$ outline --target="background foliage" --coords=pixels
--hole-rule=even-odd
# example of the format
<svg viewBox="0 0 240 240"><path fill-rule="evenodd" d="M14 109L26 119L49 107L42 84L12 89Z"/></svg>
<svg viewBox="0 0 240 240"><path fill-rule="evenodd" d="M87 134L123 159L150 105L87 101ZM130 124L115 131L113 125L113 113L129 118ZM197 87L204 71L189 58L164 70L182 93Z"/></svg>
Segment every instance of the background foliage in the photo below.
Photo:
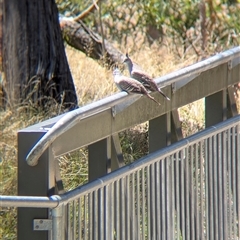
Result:
<svg viewBox="0 0 240 240"><path fill-rule="evenodd" d="M104 31L105 37L109 40L115 40L119 43L136 48L141 48L142 44L147 43L151 45L155 39L161 44L165 38L172 39L176 46L182 46L182 54L186 53L191 46L195 49L196 54L201 55L206 51L220 51L227 47L235 45L239 45L240 21L240 1L212 0L207 1L201 0L175 0L171 1L157 0L139 0L141 1L130 0L126 1L122 0L114 1L100 1L102 11L101 15L104 27ZM75 16L83 11L88 6L92 4L92 0L75 0L69 1L58 0L59 11L63 14L68 15ZM84 20L89 27L93 28L100 33L100 28L97 19L98 12L94 11Z"/></svg>

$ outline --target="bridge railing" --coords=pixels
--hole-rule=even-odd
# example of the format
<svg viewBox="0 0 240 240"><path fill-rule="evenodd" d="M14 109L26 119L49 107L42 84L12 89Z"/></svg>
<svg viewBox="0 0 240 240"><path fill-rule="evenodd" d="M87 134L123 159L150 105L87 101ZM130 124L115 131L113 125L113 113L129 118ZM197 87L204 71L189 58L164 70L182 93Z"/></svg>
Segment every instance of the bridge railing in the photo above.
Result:
<svg viewBox="0 0 240 240"><path fill-rule="evenodd" d="M109 174L61 195L49 197L2 197L2 206L34 207L39 208L48 207L51 211L51 219L34 219L32 228L36 231L48 230L53 240L90 239L118 240L125 239L238 239L240 235L240 227L239 223L240 209L240 115L218 124L146 156Z"/></svg>
<svg viewBox="0 0 240 240"><path fill-rule="evenodd" d="M239 83L240 71L240 46L165 76L156 79L159 86L163 87L163 91L170 97L172 101L165 101L157 92L152 95L163 105L159 106L143 97L130 96L123 92L114 95L71 112L18 131L18 196L50 196L64 192L61 183L58 164L56 158L74 150L88 146L88 178L90 182L104 176L108 173L123 166L123 157L118 136L119 132L141 123L149 121L149 153L152 153L182 139L181 126L178 117L177 108L205 97L205 127L211 126L237 115L236 107L232 85ZM51 219L51 212L48 207L40 209L36 208L18 208L18 231L19 239L48 239L48 234L45 230L41 232L33 231L32 219Z"/></svg>

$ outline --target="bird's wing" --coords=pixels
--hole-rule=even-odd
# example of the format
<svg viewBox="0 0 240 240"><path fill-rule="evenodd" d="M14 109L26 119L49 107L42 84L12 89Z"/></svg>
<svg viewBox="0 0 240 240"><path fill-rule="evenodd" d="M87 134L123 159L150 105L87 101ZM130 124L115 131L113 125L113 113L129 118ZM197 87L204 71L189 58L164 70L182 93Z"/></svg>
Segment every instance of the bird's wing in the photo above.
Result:
<svg viewBox="0 0 240 240"><path fill-rule="evenodd" d="M145 87L150 90L153 91L158 91L158 89L157 85L154 81L149 75L142 71L137 70L133 70L131 74L131 76L135 79L136 79L141 82L144 86Z"/></svg>
<svg viewBox="0 0 240 240"><path fill-rule="evenodd" d="M135 80L130 78L125 78L127 79L123 79L118 83L121 89L128 92L129 93L133 93L144 94L146 91L142 85L142 84Z"/></svg>

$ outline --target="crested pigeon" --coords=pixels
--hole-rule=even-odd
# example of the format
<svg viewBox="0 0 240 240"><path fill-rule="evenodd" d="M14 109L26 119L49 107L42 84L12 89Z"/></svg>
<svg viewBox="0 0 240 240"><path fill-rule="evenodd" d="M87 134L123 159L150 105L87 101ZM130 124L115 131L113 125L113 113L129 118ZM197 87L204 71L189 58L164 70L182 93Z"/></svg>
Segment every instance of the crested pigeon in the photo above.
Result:
<svg viewBox="0 0 240 240"><path fill-rule="evenodd" d="M148 75L148 74L141 70L136 66L135 65L129 57L127 53L126 56L126 57L123 62L127 65L130 76L143 84L146 89L151 91L153 92L157 91L158 92L168 100L170 100L158 87L153 78Z"/></svg>
<svg viewBox="0 0 240 240"><path fill-rule="evenodd" d="M138 81L134 79L129 77L123 76L118 68L116 68L113 72L114 77L114 81L117 86L121 91L125 91L130 94L131 93L141 94L145 95L153 101L159 105L162 105L154 99L148 92L142 84Z"/></svg>

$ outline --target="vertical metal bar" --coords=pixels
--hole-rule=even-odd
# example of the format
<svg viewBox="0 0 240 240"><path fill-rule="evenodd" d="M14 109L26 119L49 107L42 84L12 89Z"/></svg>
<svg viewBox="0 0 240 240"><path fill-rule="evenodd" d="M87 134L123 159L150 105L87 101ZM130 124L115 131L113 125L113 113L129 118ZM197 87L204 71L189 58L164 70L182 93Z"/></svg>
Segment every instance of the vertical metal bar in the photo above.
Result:
<svg viewBox="0 0 240 240"><path fill-rule="evenodd" d="M227 142L228 144L227 149L227 153L228 159L227 157L228 167L227 165L228 169L228 202L229 214L228 218L229 228L228 226L229 232L229 238L232 239L232 205L232 164L231 157L232 159L231 144L231 139L232 129L228 129L228 134L227 132L228 137Z"/></svg>
<svg viewBox="0 0 240 240"><path fill-rule="evenodd" d="M130 177L131 177L131 182L130 193L131 207L130 211L131 217L131 232L130 230L131 239L135 239L135 233L136 229L135 220L135 193L136 195L135 188L135 173L132 173Z"/></svg>
<svg viewBox="0 0 240 240"><path fill-rule="evenodd" d="M222 150L223 146L222 142L222 138L221 134L219 134L216 136L217 140L217 149L218 167L218 198L219 202L218 209L219 231L219 239L223 239L223 231L224 227L223 222L223 188L223 179L222 160Z"/></svg>
<svg viewBox="0 0 240 240"><path fill-rule="evenodd" d="M103 226L104 234L104 239L107 240L110 238L109 232L110 226L108 226L108 224L110 225L111 223L110 224L109 211L109 197L110 199L109 193L110 195L109 189L109 185L108 185L104 187L104 223L103 221L104 227Z"/></svg>
<svg viewBox="0 0 240 240"><path fill-rule="evenodd" d="M125 200L126 194L126 178L123 178L119 180L120 182L120 190L121 204L120 219L121 217L120 223L121 221L121 229L120 234L121 232L121 238L119 239L127 239L126 236L126 221L127 223L126 214L127 213L126 210Z"/></svg>
<svg viewBox="0 0 240 240"><path fill-rule="evenodd" d="M169 215L170 217L169 206L169 200L170 202L169 193L169 171L168 173L169 167L169 158L167 157L163 160L164 162L164 174L165 179L164 190L163 190L165 194L164 204L165 212L165 221L166 229L165 238L168 239L170 238L170 233L169 235L170 229L170 220Z"/></svg>
<svg viewBox="0 0 240 240"><path fill-rule="evenodd" d="M55 176L54 159L50 148L45 151L40 158L37 165L33 167L28 165L25 159L27 155L36 142L45 134L45 130L39 130L36 132L25 132L23 130L18 132L18 196L47 196L54 195L55 183ZM44 208L17 208L17 226L18 240L32 239L41 240L48 240L48 231L34 231L32 223L34 219L46 219L49 217L49 213L48 209Z"/></svg>
<svg viewBox="0 0 240 240"><path fill-rule="evenodd" d="M70 215L71 209L70 204L72 203L68 203L66 209L67 207L67 239L71 239L71 221L70 223L71 219L70 217L71 213Z"/></svg>
<svg viewBox="0 0 240 240"><path fill-rule="evenodd" d="M186 231L186 239L190 240L190 207L189 199L190 195L189 182L189 172L190 174L189 167L189 148L185 148L185 181L185 189L186 189L185 193L185 197L186 215L186 225L185 223Z"/></svg>
<svg viewBox="0 0 240 240"><path fill-rule="evenodd" d="M162 225L162 235L161 239L166 239L167 234L166 233L167 224L166 222L167 218L166 213L167 215L166 206L166 188L165 190L166 184L166 171L165 167L166 161L164 158L161 162L160 160L161 179L161 200L162 220L161 219ZM153 237L152 239L154 239Z"/></svg>
<svg viewBox="0 0 240 240"><path fill-rule="evenodd" d="M200 228L199 221L199 210L200 212L199 202L198 200L199 196L200 184L198 180L199 178L199 165L198 167L199 161L199 151L201 150L200 147L200 142L199 142L194 145L195 147L195 152L194 156L195 160L195 175L194 173L195 179L195 198L194 208L195 214L195 227L194 225L195 231L195 239L199 239L199 232Z"/></svg>
<svg viewBox="0 0 240 240"><path fill-rule="evenodd" d="M150 193L151 211L151 235L153 239L156 239L156 215L155 196L155 190L156 192L155 183L155 177L154 170L155 172L154 165L155 164L151 164L150 167L150 173L151 171L150 177L151 181L150 179L151 188L150 186L151 195Z"/></svg>
<svg viewBox="0 0 240 240"><path fill-rule="evenodd" d="M140 193L140 187L142 187L142 183L140 181L140 171L142 170L138 170L136 173L137 177L136 175L136 193L137 191L136 197L136 201L135 199L136 203L136 232L137 234L136 239L139 239L141 235L141 231L140 214L140 209L141 207L143 211L142 205L142 201Z"/></svg>
<svg viewBox="0 0 240 240"><path fill-rule="evenodd" d="M190 206L190 234L191 238L189 239L195 239L195 235L194 228L195 224L194 213L194 203L195 201L194 196L195 198L194 189L194 161L196 160L194 154L194 145L190 145L192 146L189 146L190 155L189 162L190 167L189 172L189 178L190 192L189 196Z"/></svg>
<svg viewBox="0 0 240 240"><path fill-rule="evenodd" d="M208 143L208 171L208 187L209 185L208 192L209 200L208 204L209 208L208 206L209 212L208 210L209 216L209 239L214 239L214 221L213 214L214 216L213 201L214 197L213 196L213 154L212 150L213 146L212 137L210 137Z"/></svg>
<svg viewBox="0 0 240 240"><path fill-rule="evenodd" d="M160 203L161 203L160 199L161 197L160 176L160 164L158 161L155 165L155 173L156 189L156 231L157 239L160 239L161 233L161 214L160 210L161 208Z"/></svg>
<svg viewBox="0 0 240 240"><path fill-rule="evenodd" d="M147 174L147 168L145 167L146 168L142 168L141 172L141 176L142 182L141 180L142 192L142 216L141 220L142 224L142 240L144 240L146 237L146 227L148 226L147 223L146 217L147 209L146 202L149 202L147 201L146 200L147 195L146 192L147 183L144 181L146 181L145 174Z"/></svg>
<svg viewBox="0 0 240 240"><path fill-rule="evenodd" d="M240 124L237 124L236 129L236 147L237 145L236 152L237 150L236 154L237 170L237 202L238 218L238 231L237 229L238 234L238 238L240 238Z"/></svg>
<svg viewBox="0 0 240 240"><path fill-rule="evenodd" d="M99 190L98 188L98 197L99 195L98 199L99 203L98 202L99 210L99 215L98 222L99 220L98 225L98 231L99 239L104 240L104 214L105 210L104 205L104 188L100 188Z"/></svg>
<svg viewBox="0 0 240 240"><path fill-rule="evenodd" d="M74 199L72 209L73 215L72 220L73 224L72 233L72 239L76 240L74 239L76 239L76 202Z"/></svg>
<svg viewBox="0 0 240 240"><path fill-rule="evenodd" d="M233 190L232 188L233 196L233 237L236 238L237 228L236 230L237 219L236 212L237 208L236 206L237 202L236 195L236 143L235 145L236 141L235 130L233 126L232 131L232 135L231 139L232 145L232 178Z"/></svg>
<svg viewBox="0 0 240 240"><path fill-rule="evenodd" d="M52 240L63 240L63 235L64 237L63 231L64 227L63 226L63 222L64 216L63 218L64 211L64 207L65 206L61 205L53 209L52 210L52 231L53 237L52 235Z"/></svg>
<svg viewBox="0 0 240 240"><path fill-rule="evenodd" d="M88 231L89 239L93 239L93 193L91 192L89 193L88 194L88 219L89 217L88 226Z"/></svg>
<svg viewBox="0 0 240 240"><path fill-rule="evenodd" d="M204 156L205 178L204 177L205 187L205 222L206 230L205 239L210 239L210 230L209 232L210 226L210 220L209 207L210 203L209 196L210 194L209 187L210 189L209 185L210 181L209 180L209 155L210 157L209 148L209 138L204 140L204 146L205 152Z"/></svg>
<svg viewBox="0 0 240 240"><path fill-rule="evenodd" d="M88 234L89 230L88 225L89 219L88 206L89 208L88 203L88 195L84 195L84 240L87 240L88 238Z"/></svg>
<svg viewBox="0 0 240 240"><path fill-rule="evenodd" d="M219 216L218 212L219 208L218 210L218 173L217 171L218 167L217 150L217 139L215 134L212 138L213 138L213 174L213 181L214 203L214 235L216 239L219 239L219 233L218 214Z"/></svg>
<svg viewBox="0 0 240 240"><path fill-rule="evenodd" d="M126 205L126 216L125 214L126 220L126 239L129 239L131 228L130 210L131 206L130 193L130 176L126 176L126 199L125 197Z"/></svg>
<svg viewBox="0 0 240 240"><path fill-rule="evenodd" d="M204 219L204 207L203 207L206 203L206 197L205 198L202 196L205 196L204 193L204 189L206 188L204 176L203 177L204 171L206 174L206 159L207 158L203 157L203 141L201 140L199 144L200 152L199 160L200 176L199 181L200 186L199 199L200 210L199 227L199 239L205 239L204 228L204 226L206 226Z"/></svg>
<svg viewBox="0 0 240 240"><path fill-rule="evenodd" d="M113 192L114 188L112 187L114 187L113 183L110 183L108 187L109 192L107 196L106 196L108 200L107 203L107 207L109 208L108 213L108 219L110 219L106 221L106 223L110 223L108 225L108 237L109 235L108 239L110 240L114 239L114 213L113 215L114 209L114 197Z"/></svg>
<svg viewBox="0 0 240 240"><path fill-rule="evenodd" d="M176 238L179 239L180 237L180 215L180 199L179 190L181 187L181 179L179 177L179 169L180 171L179 164L180 160L181 162L180 156L181 152L176 152L175 157L175 172L174 177L175 175L175 182L174 182L176 197L175 196L176 208Z"/></svg>
<svg viewBox="0 0 240 240"><path fill-rule="evenodd" d="M93 207L92 208L93 211L92 216L93 230L92 228L93 239L99 239L98 233L99 225L99 209L98 204L99 206L100 200L98 194L98 190L94 190L92 194L92 202L90 203Z"/></svg>
<svg viewBox="0 0 240 240"><path fill-rule="evenodd" d="M115 184L114 190L115 196L114 194L115 204L115 208L114 212L115 216L115 228L116 236L116 240L120 240L120 214L121 210L120 205L120 197L119 190L120 192L119 185L119 180L116 180L114 184Z"/></svg>
<svg viewBox="0 0 240 240"><path fill-rule="evenodd" d="M149 164L146 168L146 172L147 186L146 185L147 189L147 228L148 240L151 240L152 239L151 230L151 209L150 205L151 207L150 198L150 191L151 193L150 188L151 187L150 180L150 167Z"/></svg>
<svg viewBox="0 0 240 240"><path fill-rule="evenodd" d="M184 239L188 238L186 236L186 216L185 212L186 210L185 199L186 195L185 180L185 154L182 152L186 150L184 149L185 150L181 150L180 155L180 180L181 184L180 193L180 203L181 221L181 235L183 239Z"/></svg>
<svg viewBox="0 0 240 240"><path fill-rule="evenodd" d="M166 224L167 228L166 235L166 239L173 239L172 236L172 230L171 213L171 207L170 205L172 201L171 198L171 184L170 167L170 157L167 157L163 160L165 161L166 179L165 190L166 188Z"/></svg>
<svg viewBox="0 0 240 240"><path fill-rule="evenodd" d="M235 128L236 140L236 154L237 170L237 200L238 216L238 238L240 238L240 124L237 124Z"/></svg>
<svg viewBox="0 0 240 240"><path fill-rule="evenodd" d="M82 211L81 196L78 200L78 240L81 240L82 238Z"/></svg>
<svg viewBox="0 0 240 240"><path fill-rule="evenodd" d="M170 168L171 172L170 173L171 189L171 200L172 200L170 204L172 205L170 205L171 213L171 223L172 239L175 239L175 231L176 227L175 216L175 194L174 179L175 181L174 176L174 161L175 163L174 158L172 154L170 157Z"/></svg>
<svg viewBox="0 0 240 240"><path fill-rule="evenodd" d="M227 194L227 188L229 187L228 183L227 174L227 136L226 131L223 131L222 136L222 162L223 180L222 178L223 186L223 239L228 239L228 224L229 224L227 219L228 217L228 209Z"/></svg>

